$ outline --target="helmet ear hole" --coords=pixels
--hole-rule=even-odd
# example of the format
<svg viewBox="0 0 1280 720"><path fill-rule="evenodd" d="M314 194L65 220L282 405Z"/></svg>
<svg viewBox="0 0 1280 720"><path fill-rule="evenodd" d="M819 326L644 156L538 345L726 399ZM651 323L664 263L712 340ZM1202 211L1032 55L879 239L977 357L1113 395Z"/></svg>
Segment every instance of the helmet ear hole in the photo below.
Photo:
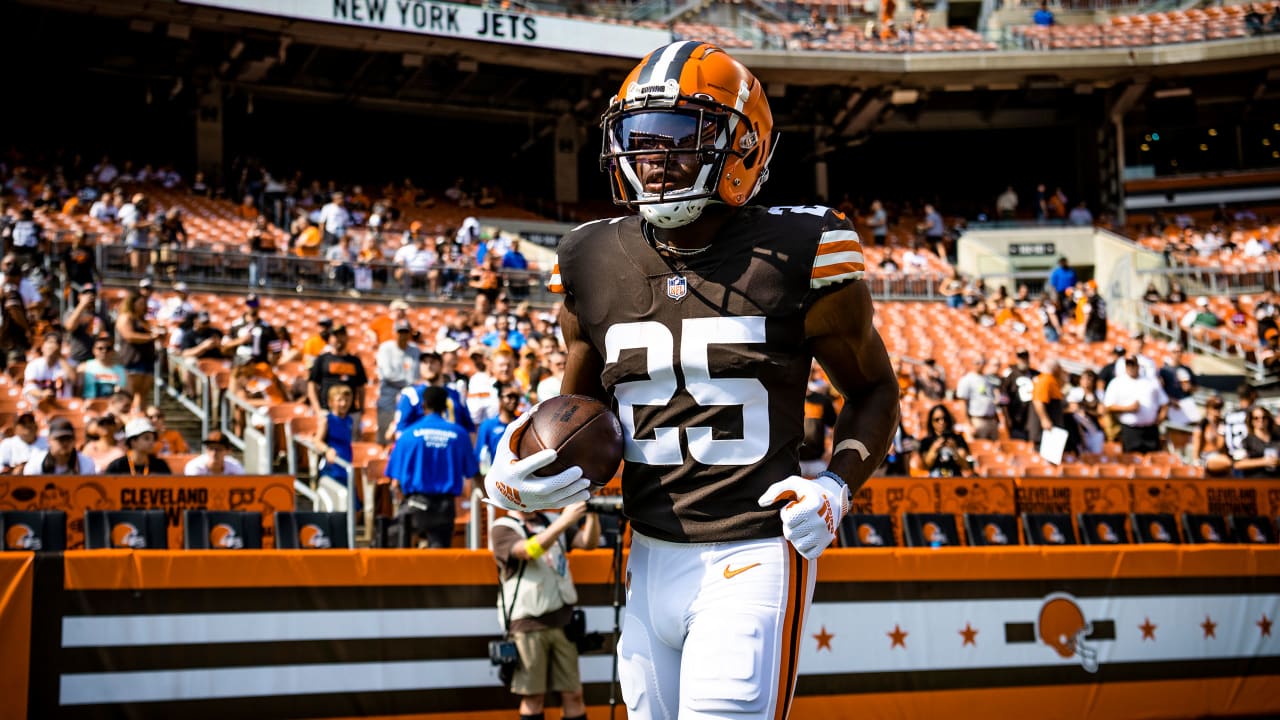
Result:
<svg viewBox="0 0 1280 720"><path fill-rule="evenodd" d="M752 149L742 160L743 167L748 170L751 170L754 166L759 155L759 146Z"/></svg>

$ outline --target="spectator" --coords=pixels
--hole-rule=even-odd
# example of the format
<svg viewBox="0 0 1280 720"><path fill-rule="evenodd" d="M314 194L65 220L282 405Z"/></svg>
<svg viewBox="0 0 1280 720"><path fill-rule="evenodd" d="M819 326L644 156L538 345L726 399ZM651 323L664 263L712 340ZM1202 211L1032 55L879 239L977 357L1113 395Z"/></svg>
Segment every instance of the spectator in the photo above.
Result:
<svg viewBox="0 0 1280 720"><path fill-rule="evenodd" d="M1040 320L1042 327L1042 331L1046 340L1052 343L1059 342L1062 334L1062 328L1058 313L1058 308L1050 293L1042 293L1036 308L1036 313Z"/></svg>
<svg viewBox="0 0 1280 720"><path fill-rule="evenodd" d="M522 718L542 717L546 691L560 692L565 720L582 720L586 713L578 667L578 650L563 632L572 617L572 607L578 597L565 555L571 548L594 549L598 546L600 530L598 517L586 512L586 502L569 505L554 521L542 513L514 512L494 525L490 535L490 545L499 568L501 587L500 601L510 634L518 649L520 660L510 686L511 692L521 697L519 712ZM586 517L580 529L577 524Z"/></svg>
<svg viewBox="0 0 1280 720"><path fill-rule="evenodd" d="M997 416L999 379L986 372L987 360L980 355L975 355L972 361L972 369L959 379L955 392L955 398L965 401L966 422L969 426L972 437L979 439L995 440L999 438L999 425Z"/></svg>
<svg viewBox="0 0 1280 720"><path fill-rule="evenodd" d="M308 369L312 367L316 359L327 352L333 351L330 342L332 329L335 321L329 317L321 317L317 323L318 329L316 333L309 336L304 342L302 350L303 362Z"/></svg>
<svg viewBox="0 0 1280 720"><path fill-rule="evenodd" d="M308 398L315 413L320 416L327 409L332 387L338 385L346 387L352 394L352 409L358 414L363 411L364 401L364 388L369 382L360 357L348 351L348 335L345 325L336 325L332 331L331 340L333 347L332 351L321 355L312 366L308 381Z"/></svg>
<svg viewBox="0 0 1280 720"><path fill-rule="evenodd" d="M1180 282L1176 280L1170 281L1170 289L1165 298L1165 303L1176 304L1180 304L1187 301L1187 297Z"/></svg>
<svg viewBox="0 0 1280 720"><path fill-rule="evenodd" d="M87 288L95 288L101 281L101 273L95 255L93 238L81 230L73 233L70 245L63 253L59 260L66 281L72 289L71 302L78 303L80 294Z"/></svg>
<svg viewBox="0 0 1280 720"><path fill-rule="evenodd" d="M87 400L109 397L119 390L127 387L128 381L126 368L115 359L115 351L108 336L101 336L93 342L92 350L93 356L89 361L80 364L77 369L78 385L81 389L80 396Z"/></svg>
<svg viewBox="0 0 1280 720"><path fill-rule="evenodd" d="M13 254L7 254L0 261L0 274L4 274L0 285L0 301L4 315L0 328L0 363L6 365L11 362L24 360L31 346L31 324L21 292L21 285L24 280L16 258Z"/></svg>
<svg viewBox="0 0 1280 720"><path fill-rule="evenodd" d="M322 242L325 248L336 245L340 238L345 237L348 227L353 224L352 216L345 205L345 200L343 192L334 192L331 196L331 201L321 209L318 222L323 232Z"/></svg>
<svg viewBox="0 0 1280 720"><path fill-rule="evenodd" d="M1074 287L1078 281L1077 273L1070 265L1067 257L1060 257L1056 266L1051 272L1049 276L1049 284L1056 293L1063 294L1069 289Z"/></svg>
<svg viewBox="0 0 1280 720"><path fill-rule="evenodd" d="M462 427L469 433L476 432L476 426L471 417L465 400L457 389L448 385L444 373L443 356L435 351L421 354L419 365L420 383L403 389L398 397L394 421L383 437L391 443L408 427L422 418L425 412L423 402L425 389L430 386L444 387L447 395L445 411L441 414L443 418Z"/></svg>
<svg viewBox="0 0 1280 720"><path fill-rule="evenodd" d="M487 359L486 370L481 370L471 377L468 384L468 406L473 420L479 423L486 419L497 415L499 403L498 388L500 384L510 384L515 382L514 370L516 365L514 353L508 350L500 350L495 352Z"/></svg>
<svg viewBox="0 0 1280 720"><path fill-rule="evenodd" d="M1221 397L1215 395L1206 400L1203 418L1196 424L1191 441L1191 451L1192 461L1202 466L1208 475L1217 476L1224 475L1231 470L1233 463L1227 444L1227 427L1223 414L1224 403Z"/></svg>
<svg viewBox="0 0 1280 720"><path fill-rule="evenodd" d="M359 416L351 414L354 402L354 392L352 387L340 382L326 386L326 412L319 415L315 436L319 450L323 455L318 469L320 477L328 477L349 490L355 498L358 508L361 503L361 492L349 484L351 479L346 467L337 464L339 459L348 464L352 463L354 456L353 442L359 438Z"/></svg>
<svg viewBox="0 0 1280 720"><path fill-rule="evenodd" d="M418 287L426 287L433 298L437 293L439 278L438 255L427 237L418 230L412 230L412 240L396 251L392 263L396 265L395 278L400 282L406 296ZM421 226L416 221L414 225Z"/></svg>
<svg viewBox="0 0 1280 720"><path fill-rule="evenodd" d="M1247 383L1242 383L1236 390L1237 402L1236 407L1225 415L1224 422L1226 426L1225 438L1228 451L1235 460L1244 459L1247 455L1244 446L1244 440L1249 434L1251 427L1250 413L1257 403L1258 391Z"/></svg>
<svg viewBox="0 0 1280 720"><path fill-rule="evenodd" d="M872 234L873 244L878 247L883 247L887 244L888 222L888 217L882 202L877 199L872 202L870 209L870 213L865 220L866 225L871 228Z"/></svg>
<svg viewBox="0 0 1280 720"><path fill-rule="evenodd" d="M1144 303L1151 304L1163 302L1163 298L1159 292L1154 282L1150 282L1147 287L1142 298Z"/></svg>
<svg viewBox="0 0 1280 720"><path fill-rule="evenodd" d="M907 434L899 422L896 430L891 439L890 448L882 465L877 469L876 474L882 476L904 477L910 475L913 454L918 450L919 442L912 436Z"/></svg>
<svg viewBox="0 0 1280 720"><path fill-rule="evenodd" d="M75 445L75 429L70 420L64 417L56 417L49 423L48 441L49 449L34 451L23 468L23 475L77 475L86 476L98 474L93 460L77 451Z"/></svg>
<svg viewBox="0 0 1280 720"><path fill-rule="evenodd" d="M1001 220L1010 220L1014 218L1018 205L1018 198L1017 194L1012 186L1008 186L1005 191L997 197L996 204L997 217Z"/></svg>
<svg viewBox="0 0 1280 720"><path fill-rule="evenodd" d="M418 547L447 548L452 545L457 498L464 493L466 480L476 478L479 472L468 432L462 427L443 418L450 397L443 387L429 386L423 389L424 417L408 427L395 443L386 467L386 473L403 497L398 513L403 519L403 528L412 536L404 540L414 542Z"/></svg>
<svg viewBox="0 0 1280 720"><path fill-rule="evenodd" d="M1246 458L1235 461L1234 467L1244 478L1275 478L1280 464L1280 435L1277 434L1275 420L1268 410L1260 406L1255 406L1250 409L1249 415L1250 427L1248 436L1244 439L1243 446Z"/></svg>
<svg viewBox="0 0 1280 720"><path fill-rule="evenodd" d="M40 262L40 252L43 242L40 225L36 222L32 208L23 208L19 213L18 220L5 230L8 237L4 238L9 250L24 267L34 266Z"/></svg>
<svg viewBox="0 0 1280 720"><path fill-rule="evenodd" d="M188 245L188 235L182 219L182 209L175 206L169 208L163 215L157 227L157 249L152 259L153 265L171 279L177 273L180 251Z"/></svg>
<svg viewBox="0 0 1280 720"><path fill-rule="evenodd" d="M101 338L105 338L109 344L113 344L113 326L109 319L97 310L98 295L95 286L90 283L78 287L74 307L67 312L63 320L63 327L67 329L67 340L70 360L75 367L94 358L93 345Z"/></svg>
<svg viewBox="0 0 1280 720"><path fill-rule="evenodd" d="M1132 355L1125 358L1124 373L1117 376L1107 387L1103 398L1107 412L1116 413L1120 429L1119 437L1125 452L1149 453L1160 451L1160 424L1164 419L1167 412L1168 398L1154 377L1140 375L1136 356Z"/></svg>
<svg viewBox="0 0 1280 720"><path fill-rule="evenodd" d="M151 275L153 270L149 265L151 255L155 226L148 214L150 210L150 202L142 193L136 193L128 204L122 206L118 214L119 221L124 233L124 242L129 251L130 267L135 276Z"/></svg>
<svg viewBox="0 0 1280 720"><path fill-rule="evenodd" d="M48 439L39 435L39 429L35 416L28 411L19 415L14 421L14 434L0 441L0 474L22 474L27 461L37 452L47 452L49 448Z"/></svg>
<svg viewBox="0 0 1280 720"><path fill-rule="evenodd" d="M1264 15L1258 8L1257 4L1251 4L1244 18L1245 25L1250 34L1257 35L1264 33L1266 30L1266 19Z"/></svg>
<svg viewBox="0 0 1280 720"><path fill-rule="evenodd" d="M1103 428L1102 393L1099 387L1097 374L1092 369L1087 369L1081 373L1078 385L1071 388L1065 393L1066 411L1074 424L1079 438L1079 447L1085 452L1099 454L1103 451L1106 435Z"/></svg>
<svg viewBox="0 0 1280 720"><path fill-rule="evenodd" d="M502 276L500 270L500 257L490 252L486 257L483 262L473 269L470 276L469 287L475 289L478 295L486 296L492 303L502 290Z"/></svg>
<svg viewBox="0 0 1280 720"><path fill-rule="evenodd" d="M1001 381L999 403L1004 408L1005 424L1010 437L1014 439L1027 439L1027 422L1033 397L1034 379L1038 372L1030 367L1029 358L1029 350L1022 348L1015 353L1015 362Z"/></svg>
<svg viewBox="0 0 1280 720"><path fill-rule="evenodd" d="M1206 334L1204 329L1211 329L1219 327L1222 323L1221 319L1210 309L1209 297L1201 296L1196 299L1194 308L1188 310L1181 318L1179 324L1183 331L1189 339L1203 340Z"/></svg>
<svg viewBox="0 0 1280 720"><path fill-rule="evenodd" d="M957 309L963 307L964 303L964 296L965 282L958 268L953 266L951 269L951 274L942 284L940 288L940 292L945 299L946 304L950 308Z"/></svg>
<svg viewBox="0 0 1280 720"><path fill-rule="evenodd" d="M388 444L387 433L393 425L397 401L402 391L410 386L419 374L421 350L410 342L413 334L412 326L406 318L394 322L395 339L386 341L379 346L376 353L376 367L379 378L379 393L376 403L377 425L377 437L382 444Z"/></svg>
<svg viewBox="0 0 1280 720"><path fill-rule="evenodd" d="M115 195L111 193L104 192L91 206L89 210L89 217L107 224L116 222L118 214L118 208Z"/></svg>
<svg viewBox="0 0 1280 720"><path fill-rule="evenodd" d="M538 382L535 392L537 403L561 394L561 383L566 368L567 356L561 350L555 350L547 355L548 368L550 372Z"/></svg>
<svg viewBox="0 0 1280 720"><path fill-rule="evenodd" d="M196 313L195 307L190 298L189 286L184 282L180 281L173 284L173 295L164 300L156 316L158 321L168 326L173 326L179 324Z"/></svg>
<svg viewBox="0 0 1280 720"><path fill-rule="evenodd" d="M350 247L350 237L344 234L338 237L336 243L326 250L324 256L328 264L328 278L342 288L352 290L354 281L354 271L353 267L355 256Z"/></svg>
<svg viewBox="0 0 1280 720"><path fill-rule="evenodd" d="M1105 341L1107 333L1108 324L1106 303L1101 295L1097 293L1096 286L1092 280L1086 286L1084 317L1084 341L1092 343Z"/></svg>
<svg viewBox="0 0 1280 720"><path fill-rule="evenodd" d="M1039 448L1044 432L1054 428L1065 429L1074 436L1074 427L1067 425L1063 384L1067 378L1067 373L1057 358L1050 358L1045 363L1042 371L1034 378L1033 383L1031 410L1028 414L1027 437L1033 447ZM1066 450L1073 453L1076 444L1069 441Z"/></svg>
<svg viewBox="0 0 1280 720"><path fill-rule="evenodd" d="M32 404L47 411L61 399L68 399L73 396L76 374L70 364L62 354L61 336L55 332L49 332L43 337L39 356L27 364L24 373L23 395Z"/></svg>
<svg viewBox="0 0 1280 720"><path fill-rule="evenodd" d="M924 220L917 227L927 246L935 252L938 257L945 260L948 256L945 240L945 223L941 215L932 204L925 204L924 209Z"/></svg>
<svg viewBox="0 0 1280 720"><path fill-rule="evenodd" d="M953 416L945 405L937 404L929 410L927 432L920 444L919 452L922 466L928 473L930 477L958 477L972 469L969 458L970 451L966 441L956 430Z"/></svg>
<svg viewBox="0 0 1280 720"><path fill-rule="evenodd" d="M524 393L516 383L500 384L498 389L499 401L497 414L480 423L476 436L476 453L482 473L486 474L497 451L497 446L507 427L517 417Z"/></svg>
<svg viewBox="0 0 1280 720"><path fill-rule="evenodd" d="M482 344L495 350L506 349L518 353L526 346L527 338L521 333L512 327L509 317L505 312L495 317L495 328L481 339Z"/></svg>
<svg viewBox="0 0 1280 720"><path fill-rule="evenodd" d="M120 475L143 476L154 474L172 474L166 461L157 457L157 434L153 425L147 419L134 419L125 426L125 438L126 450L123 456L117 458L108 464L103 471L103 475Z"/></svg>
<svg viewBox="0 0 1280 720"><path fill-rule="evenodd" d="M267 408L290 401L290 392L276 372L282 345L279 341L274 341L270 345L268 359L261 362L254 362L246 358L237 358L227 389L229 394L258 409L252 419L256 427L265 427L265 421L261 413ZM238 433L242 432L247 418L244 409L235 406L232 419L234 431Z"/></svg>
<svg viewBox="0 0 1280 720"><path fill-rule="evenodd" d="M155 454L160 455L176 455L187 454L191 452L189 445L178 431L167 427L166 415L158 406L150 405L145 408L144 417L152 423L156 433Z"/></svg>
<svg viewBox="0 0 1280 720"><path fill-rule="evenodd" d="M203 310L196 313L189 331L183 333L180 348L182 356L200 359L222 359L226 357L224 349L224 335L222 331L211 325L211 317L208 312Z"/></svg>
<svg viewBox="0 0 1280 720"><path fill-rule="evenodd" d="M140 412L150 398L154 382L155 365L157 356L155 342L162 333L152 328L145 318L147 299L137 291L131 291L126 297L115 325L116 335L120 340L122 348L120 362L126 370L128 391L133 395L133 409Z"/></svg>
<svg viewBox="0 0 1280 720"><path fill-rule="evenodd" d="M1070 212L1067 219L1069 225L1080 227L1085 227L1093 225L1093 217L1084 201L1080 201Z"/></svg>
<svg viewBox="0 0 1280 720"><path fill-rule="evenodd" d="M939 366L933 357L924 359L924 367L916 376L916 385L919 396L931 400L939 401L945 399L947 390L945 371Z"/></svg>
<svg viewBox="0 0 1280 720"><path fill-rule="evenodd" d="M244 469L241 463L234 458L229 456L229 442L221 430L212 430L203 440L203 452L185 465L184 476L211 476L244 475Z"/></svg>

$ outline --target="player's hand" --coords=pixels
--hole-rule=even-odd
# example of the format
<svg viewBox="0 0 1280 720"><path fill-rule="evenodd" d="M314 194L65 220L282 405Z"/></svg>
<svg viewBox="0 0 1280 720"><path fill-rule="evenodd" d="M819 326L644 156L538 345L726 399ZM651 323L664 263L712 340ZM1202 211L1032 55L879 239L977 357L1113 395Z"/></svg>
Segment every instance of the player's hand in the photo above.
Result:
<svg viewBox="0 0 1280 720"><path fill-rule="evenodd" d="M557 453L554 449L548 448L522 459L517 458L514 449L518 444L522 429L533 413L526 413L509 424L498 444L491 467L485 478L486 502L508 510L529 511L560 508L589 499L590 481L584 478L581 468L575 466L555 475L544 477L533 475L537 471L556 461Z"/></svg>
<svg viewBox="0 0 1280 720"><path fill-rule="evenodd" d="M841 520L848 510L850 501L847 487L839 485L825 476L812 480L797 476L792 476L771 485L757 501L762 508L784 501L788 502L780 511L784 536L796 549L799 553L808 559L816 559L834 540Z"/></svg>

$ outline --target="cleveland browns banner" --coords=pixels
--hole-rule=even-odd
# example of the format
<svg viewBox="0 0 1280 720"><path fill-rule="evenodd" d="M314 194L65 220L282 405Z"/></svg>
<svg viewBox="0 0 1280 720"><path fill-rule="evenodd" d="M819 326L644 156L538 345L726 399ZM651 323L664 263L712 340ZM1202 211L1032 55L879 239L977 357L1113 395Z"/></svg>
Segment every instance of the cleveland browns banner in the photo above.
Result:
<svg viewBox="0 0 1280 720"><path fill-rule="evenodd" d="M5 649L5 660L0 665L0 718L23 718L27 716L28 660L26 648L30 647L34 554L29 552L0 553L0 647Z"/></svg>
<svg viewBox="0 0 1280 720"><path fill-rule="evenodd" d="M1014 484L1010 479L946 478L873 478L852 497L851 513L890 514L898 544L903 544L900 522L903 513L1017 513Z"/></svg>
<svg viewBox="0 0 1280 720"><path fill-rule="evenodd" d="M1221 515L1275 516L1280 513L1280 484L1274 481L1228 479L1207 481L1203 480L1135 480L1088 478L1023 479L1013 481L1016 488L1016 504L1019 512L1046 513L1143 513L1203 513Z"/></svg>
<svg viewBox="0 0 1280 720"><path fill-rule="evenodd" d="M185 509L255 511L262 513L264 547L274 547L274 512L294 510L294 491L292 479L286 476L109 476L9 475L0 480L0 510L60 510L67 514L67 549L84 548L84 513L88 510L159 509L166 511L169 548L182 548L182 514Z"/></svg>
<svg viewBox="0 0 1280 720"><path fill-rule="evenodd" d="M794 718L1009 717L1062 718L1188 717L1280 712L1280 547L1129 546L1046 548L833 549L824 554L802 645ZM319 718L413 715L436 718L513 718L517 700L502 689L485 651L498 632L495 570L489 553L466 551L323 551L102 551L36 555L31 649L30 716L38 717L224 718L228 717ZM589 631L607 633L613 629L611 559L608 550L571 555ZM612 643L582 657L581 668L592 720L608 718Z"/></svg>

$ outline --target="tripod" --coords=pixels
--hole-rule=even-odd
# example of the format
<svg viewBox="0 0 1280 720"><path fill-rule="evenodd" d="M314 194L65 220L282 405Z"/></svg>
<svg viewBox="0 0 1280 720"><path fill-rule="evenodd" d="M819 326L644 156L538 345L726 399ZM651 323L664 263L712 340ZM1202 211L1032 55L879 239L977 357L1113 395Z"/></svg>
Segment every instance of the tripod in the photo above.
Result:
<svg viewBox="0 0 1280 720"><path fill-rule="evenodd" d="M618 653L620 641L621 617L624 596L622 538L624 537L627 523L625 516L619 514L615 516L617 527L606 532L610 533L613 548L612 569L613 580L612 595L612 604L614 616L613 634L614 644L609 702L610 712L610 720L614 720L617 706L619 702L619 657Z"/></svg>

